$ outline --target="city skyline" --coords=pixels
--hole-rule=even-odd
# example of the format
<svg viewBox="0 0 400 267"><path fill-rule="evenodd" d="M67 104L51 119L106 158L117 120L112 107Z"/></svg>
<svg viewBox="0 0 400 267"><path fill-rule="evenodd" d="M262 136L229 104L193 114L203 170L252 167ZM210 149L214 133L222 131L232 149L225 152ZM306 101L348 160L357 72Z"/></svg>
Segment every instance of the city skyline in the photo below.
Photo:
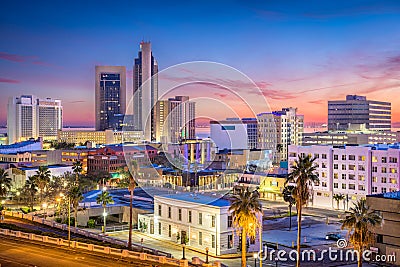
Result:
<svg viewBox="0 0 400 267"><path fill-rule="evenodd" d="M2 15L0 30L9 41L0 43L0 88L3 96L0 100L0 125L6 125L6 109L8 97L28 94L61 99L64 107L64 125L95 126L94 65L121 65L127 67L127 96L132 93L132 68L141 40L150 41L161 71L173 65L189 61L204 60L214 61L231 66L248 75L262 90L273 111L286 107L299 107L299 113L305 115L305 121L327 122L327 100L339 100L350 94L364 95L371 99L392 102L393 123L400 121L399 99L395 97L399 89L400 65L398 44L400 40L399 25L400 2L394 1L364 1L340 2L335 5L316 1L307 5L287 1L288 5L275 2L261 4L233 2L220 2L214 5L210 2L192 3L185 7L178 4L158 3L151 7L139 3L131 4L122 0L115 8L101 4L92 5L88 2L78 4L56 3L40 7L28 2L20 6L10 2L4 5L9 12ZM232 96L214 87L202 85L203 92L211 97L220 98L227 102L232 101ZM99 34L103 31L108 31L108 39ZM182 95L190 95L194 91L190 88ZM103 20L103 15L111 14L109 20ZM217 118L222 119L228 116L222 113ZM121 9L118 16L114 15L117 8Z"/></svg>

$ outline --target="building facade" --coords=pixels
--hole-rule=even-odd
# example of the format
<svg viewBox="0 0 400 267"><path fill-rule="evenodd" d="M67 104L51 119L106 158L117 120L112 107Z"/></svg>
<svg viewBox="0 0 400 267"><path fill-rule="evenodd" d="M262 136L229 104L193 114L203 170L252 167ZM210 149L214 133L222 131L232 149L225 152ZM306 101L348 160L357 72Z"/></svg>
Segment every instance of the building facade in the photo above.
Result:
<svg viewBox="0 0 400 267"><path fill-rule="evenodd" d="M329 146L289 146L289 174L295 161L299 155L311 155L316 158L315 162L317 165L317 173L320 181L312 186L312 194L311 205L330 207L337 207L333 200L333 195L338 194L342 194L346 197L343 203L339 203L341 208L348 209L352 202L371 194L396 191L400 190L400 178L399 174L400 164L400 146L398 144L394 145L344 146L339 147Z"/></svg>
<svg viewBox="0 0 400 267"><path fill-rule="evenodd" d="M288 147L290 145L300 145L302 141L302 137L304 130L304 115L297 115L297 108L284 108L280 111L275 111L271 113L262 113L257 115L259 137L258 144L260 149L270 150L274 152L274 162L278 163L282 161L287 161Z"/></svg>
<svg viewBox="0 0 400 267"><path fill-rule="evenodd" d="M63 130L58 132L58 141L63 142L69 143L77 145L83 145L87 142L91 142L95 144L118 144L126 142L132 142L137 143L143 140L143 135L142 131L117 131L109 129L103 131L85 130L67 130Z"/></svg>
<svg viewBox="0 0 400 267"><path fill-rule="evenodd" d="M96 130L101 131L108 129L117 129L123 119L120 115L125 115L126 111L126 67L122 66L95 66L95 110Z"/></svg>
<svg viewBox="0 0 400 267"><path fill-rule="evenodd" d="M391 103L371 100L367 100L366 96L351 95L347 95L346 100L328 101L328 130L332 131L349 130L355 130L366 129L376 131L391 131Z"/></svg>
<svg viewBox="0 0 400 267"><path fill-rule="evenodd" d="M236 254L241 250L240 240L234 229L232 215L229 213L230 201L227 199L205 194L197 194L184 193L159 196L154 196L154 214L150 215L140 215L138 220L147 225L145 232L150 235L181 244L186 243L186 245L204 253L207 248L211 255ZM248 240L248 252L258 251L260 249L258 235L254 240Z"/></svg>
<svg viewBox="0 0 400 267"><path fill-rule="evenodd" d="M155 139L157 142L168 143L178 143L187 139L195 139L195 103L189 100L189 96L175 96L174 98L170 98L167 100L163 100L157 101L154 111L155 133Z"/></svg>
<svg viewBox="0 0 400 267"><path fill-rule="evenodd" d="M10 97L8 103L7 126L9 144L10 144L27 140L31 138L36 138L41 137L45 140L56 140L58 130L62 129L62 109L61 100L55 100L50 98L40 99L33 95L23 95L19 97Z"/></svg>
<svg viewBox="0 0 400 267"><path fill-rule="evenodd" d="M302 146L319 145L344 145L349 144L353 145L374 144L392 144L398 142L396 133L392 132L375 132L367 131L361 132L355 131L347 132L349 131L343 132L332 131L330 132L321 132L307 133L303 133L302 142Z"/></svg>
<svg viewBox="0 0 400 267"><path fill-rule="evenodd" d="M151 43L142 41L140 44L140 50L138 53L138 57L134 59L133 74L133 110L135 125L137 126L137 130L143 130L145 140L150 141L155 140L154 108L158 99L158 78L156 74L158 73L158 64L152 53Z"/></svg>

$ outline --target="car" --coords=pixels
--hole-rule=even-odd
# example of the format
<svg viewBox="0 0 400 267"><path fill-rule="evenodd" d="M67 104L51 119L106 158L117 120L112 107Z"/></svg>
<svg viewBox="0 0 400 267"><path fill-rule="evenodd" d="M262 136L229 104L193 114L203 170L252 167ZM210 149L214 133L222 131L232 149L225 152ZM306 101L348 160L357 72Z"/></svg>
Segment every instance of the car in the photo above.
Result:
<svg viewBox="0 0 400 267"><path fill-rule="evenodd" d="M339 241L337 240L342 239L342 236L340 234L336 233L328 233L329 234L326 234L325 238L326 240L330 240Z"/></svg>

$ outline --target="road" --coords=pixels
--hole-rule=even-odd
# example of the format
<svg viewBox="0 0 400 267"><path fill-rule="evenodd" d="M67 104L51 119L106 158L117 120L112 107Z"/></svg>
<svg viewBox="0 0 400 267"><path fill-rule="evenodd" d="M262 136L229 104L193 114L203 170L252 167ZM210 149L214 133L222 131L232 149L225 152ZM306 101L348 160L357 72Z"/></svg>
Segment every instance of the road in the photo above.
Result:
<svg viewBox="0 0 400 267"><path fill-rule="evenodd" d="M0 265L6 267L36 266L39 267L51 267L55 266L60 267L78 267L97 266L101 267L116 266L152 266L141 262L142 263L137 262L129 265L127 262L118 262L118 260L78 252L71 250L55 248L41 244L33 243L31 242L19 241L1 236L0 241Z"/></svg>

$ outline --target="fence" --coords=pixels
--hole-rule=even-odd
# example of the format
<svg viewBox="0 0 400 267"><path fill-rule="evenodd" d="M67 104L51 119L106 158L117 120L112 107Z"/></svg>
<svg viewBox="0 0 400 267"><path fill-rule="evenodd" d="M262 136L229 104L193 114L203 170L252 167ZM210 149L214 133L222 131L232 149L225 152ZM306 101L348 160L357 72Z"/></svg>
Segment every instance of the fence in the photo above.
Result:
<svg viewBox="0 0 400 267"><path fill-rule="evenodd" d="M106 232L110 232L123 231L129 230L129 226L127 225L121 225L119 226L112 226L106 227Z"/></svg>

